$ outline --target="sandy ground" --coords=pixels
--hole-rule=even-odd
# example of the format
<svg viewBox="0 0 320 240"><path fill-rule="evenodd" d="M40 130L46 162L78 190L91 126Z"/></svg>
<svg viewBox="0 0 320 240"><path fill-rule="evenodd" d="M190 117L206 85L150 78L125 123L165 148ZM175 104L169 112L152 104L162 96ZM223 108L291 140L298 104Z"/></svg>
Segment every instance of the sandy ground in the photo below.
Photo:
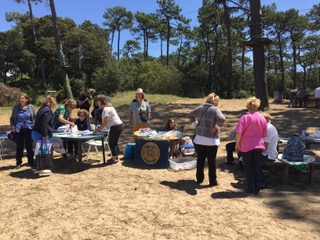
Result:
<svg viewBox="0 0 320 240"><path fill-rule="evenodd" d="M7 140L4 144L6 155L0 163L0 239L173 239L320 239L320 171L316 171L316 184L308 185L307 173L291 170L289 174L289 185L281 184L281 170L269 173L271 184L269 188L263 190L259 196L249 197L243 194L245 187L244 173L236 166L225 165L226 157L225 144L233 139L228 136L245 106L245 100L220 100L220 108L228 118L222 132L221 144L219 148L217 164L218 187L208 187L207 168L205 182L199 186L195 181L195 170L175 172L169 169L151 169L136 167L131 160L121 160L118 164L107 166L102 164L98 155L92 153L89 161L84 162L83 171L78 171L78 166L76 162L65 160L55 153L55 171L49 176L40 177L27 166L15 170L14 145ZM289 136L295 133L300 133L302 128L306 128L309 134L320 128L319 113L320 109L310 108L289 108L284 104L271 104L271 113L274 118L272 122L278 129L281 136ZM199 101L164 104L152 104L154 109L152 127L156 129L162 126L168 117L174 117L180 126L184 125L186 135L192 135L193 129L186 117L187 112L203 101ZM131 141L130 127L126 127L120 139L120 147L124 141ZM0 119L2 133L8 128L8 121L3 115ZM126 109L118 109L119 114L126 124ZM315 157L319 160L319 148L314 147Z"/></svg>

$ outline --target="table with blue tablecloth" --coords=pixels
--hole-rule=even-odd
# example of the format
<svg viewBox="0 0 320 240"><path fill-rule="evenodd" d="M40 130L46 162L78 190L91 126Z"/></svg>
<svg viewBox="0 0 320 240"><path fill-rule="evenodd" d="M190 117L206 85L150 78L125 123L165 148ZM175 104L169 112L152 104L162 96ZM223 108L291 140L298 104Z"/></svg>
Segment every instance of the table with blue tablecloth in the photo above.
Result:
<svg viewBox="0 0 320 240"><path fill-rule="evenodd" d="M141 129L134 133L137 139L135 144L134 159L134 164L140 166L156 168L169 168L169 151L170 141L175 141L183 137L183 133L179 131L170 131L166 132L156 131L149 129Z"/></svg>
<svg viewBox="0 0 320 240"><path fill-rule="evenodd" d="M82 148L81 146L83 142L86 142L90 140L101 140L102 142L102 146L103 162L106 163L105 158L104 139L106 135L105 133L101 133L93 134L92 133L83 135L80 133L65 133L61 132L63 133L53 133L53 137L57 138L61 138L63 140L69 141L73 141L77 142L78 148L78 152L79 162L82 166Z"/></svg>

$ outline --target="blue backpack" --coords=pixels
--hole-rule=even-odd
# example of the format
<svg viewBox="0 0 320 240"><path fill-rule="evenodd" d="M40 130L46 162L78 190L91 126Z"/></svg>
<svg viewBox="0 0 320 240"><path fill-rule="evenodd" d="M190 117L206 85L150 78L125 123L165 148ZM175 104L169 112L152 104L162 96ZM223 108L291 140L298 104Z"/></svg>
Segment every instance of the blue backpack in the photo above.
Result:
<svg viewBox="0 0 320 240"><path fill-rule="evenodd" d="M285 159L289 161L298 162L303 162L303 158L306 148L305 142L299 137L297 136L293 136L288 139L287 145L284 149L283 155L283 159Z"/></svg>

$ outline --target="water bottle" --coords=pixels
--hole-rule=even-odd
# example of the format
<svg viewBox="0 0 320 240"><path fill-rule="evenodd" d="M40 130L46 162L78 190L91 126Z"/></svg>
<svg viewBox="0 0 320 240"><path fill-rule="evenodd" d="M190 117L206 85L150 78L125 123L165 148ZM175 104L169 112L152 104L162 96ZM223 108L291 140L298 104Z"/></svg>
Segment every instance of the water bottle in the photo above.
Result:
<svg viewBox="0 0 320 240"><path fill-rule="evenodd" d="M305 140L306 134L306 130L304 129L302 129L301 136L302 139Z"/></svg>

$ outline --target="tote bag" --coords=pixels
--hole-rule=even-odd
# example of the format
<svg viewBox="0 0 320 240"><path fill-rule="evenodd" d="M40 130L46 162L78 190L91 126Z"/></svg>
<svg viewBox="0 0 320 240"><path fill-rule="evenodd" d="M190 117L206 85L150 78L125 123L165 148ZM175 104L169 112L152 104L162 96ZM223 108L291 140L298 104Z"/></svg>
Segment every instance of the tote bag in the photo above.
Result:
<svg viewBox="0 0 320 240"><path fill-rule="evenodd" d="M36 144L36 153L37 151L36 160L36 168L38 171L41 170L53 169L54 165L53 164L53 157L51 153L51 146L52 146L51 142L38 141Z"/></svg>

